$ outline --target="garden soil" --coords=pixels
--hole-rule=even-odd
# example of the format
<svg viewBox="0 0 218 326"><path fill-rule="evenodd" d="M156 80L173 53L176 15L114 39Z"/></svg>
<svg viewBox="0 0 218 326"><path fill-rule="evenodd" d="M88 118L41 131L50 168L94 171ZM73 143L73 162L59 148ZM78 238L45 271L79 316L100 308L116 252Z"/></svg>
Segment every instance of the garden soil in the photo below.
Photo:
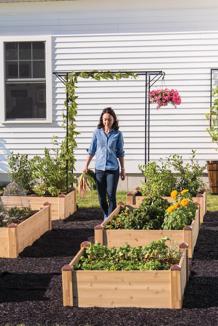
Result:
<svg viewBox="0 0 218 326"><path fill-rule="evenodd" d="M80 248L80 242L87 240L92 241L94 233L93 229L101 220L101 212L97 209L79 209L75 214L63 221L53 221L53 230L46 233L31 246L26 248L17 259L0 259L0 325L45 326L43 325L66 326L71 325L80 326L129 325L143 326L150 325L154 326L171 325L218 326L218 211L206 213L205 221L201 227L191 267L190 279L185 292L182 310L129 308L81 308L69 307L65 308L62 306L61 273L62 266L68 263Z"/></svg>

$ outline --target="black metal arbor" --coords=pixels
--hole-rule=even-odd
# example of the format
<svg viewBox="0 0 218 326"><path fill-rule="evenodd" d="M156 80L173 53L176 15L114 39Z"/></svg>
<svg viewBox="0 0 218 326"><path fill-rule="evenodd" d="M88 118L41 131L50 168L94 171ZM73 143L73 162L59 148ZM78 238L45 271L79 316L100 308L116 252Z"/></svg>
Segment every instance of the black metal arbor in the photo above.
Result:
<svg viewBox="0 0 218 326"><path fill-rule="evenodd" d="M150 106L149 95L151 87L160 79L164 79L165 73L162 71L133 71L113 70L98 70L99 73L109 72L113 74L122 73L132 73L138 76L144 76L144 83L145 87L144 98L145 120L145 146L144 151L145 149L144 157L145 165L150 159ZM94 71L93 70L85 71L57 71L52 73L66 86L68 82L70 74L79 74L85 72L89 73ZM69 123L68 119L69 103L69 98L67 90L66 93L66 145L68 149L68 129ZM66 160L66 188L68 192L68 163Z"/></svg>

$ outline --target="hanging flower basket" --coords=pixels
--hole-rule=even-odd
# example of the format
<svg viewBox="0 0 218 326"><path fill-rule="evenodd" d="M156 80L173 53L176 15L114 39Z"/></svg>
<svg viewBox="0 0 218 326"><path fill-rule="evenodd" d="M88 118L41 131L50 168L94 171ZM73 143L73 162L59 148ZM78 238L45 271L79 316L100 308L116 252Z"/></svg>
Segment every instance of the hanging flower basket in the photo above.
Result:
<svg viewBox="0 0 218 326"><path fill-rule="evenodd" d="M167 106L169 103L173 105L176 109L177 105L180 105L181 103L181 98L178 91L174 89L170 89L167 88L163 89L157 89L150 91L149 96L150 103L156 103L157 105L157 109L158 109L163 106Z"/></svg>

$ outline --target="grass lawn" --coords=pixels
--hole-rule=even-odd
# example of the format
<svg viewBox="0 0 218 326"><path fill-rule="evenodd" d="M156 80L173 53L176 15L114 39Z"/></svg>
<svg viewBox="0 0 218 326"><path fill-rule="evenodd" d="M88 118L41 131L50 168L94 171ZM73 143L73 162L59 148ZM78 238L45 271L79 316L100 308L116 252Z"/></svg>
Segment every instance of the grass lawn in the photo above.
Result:
<svg viewBox="0 0 218 326"><path fill-rule="evenodd" d="M96 191L93 191L89 192L82 198L79 197L79 195L77 195L77 203L80 209L81 208L94 208L99 207L99 205L97 193ZM210 211L218 211L218 195L214 195L208 194L207 199L207 210ZM126 201L126 192L122 191L124 192L117 192L117 202L123 201L121 202L125 203Z"/></svg>
<svg viewBox="0 0 218 326"><path fill-rule="evenodd" d="M210 211L218 211L218 195L214 195L208 194L207 199L207 210Z"/></svg>
<svg viewBox="0 0 218 326"><path fill-rule="evenodd" d="M99 207L98 196L96 191L89 191L91 192L87 192L87 194L82 198L81 199L77 193L77 203L79 208L94 208ZM117 192L117 203L121 201L124 203L126 202L126 192Z"/></svg>

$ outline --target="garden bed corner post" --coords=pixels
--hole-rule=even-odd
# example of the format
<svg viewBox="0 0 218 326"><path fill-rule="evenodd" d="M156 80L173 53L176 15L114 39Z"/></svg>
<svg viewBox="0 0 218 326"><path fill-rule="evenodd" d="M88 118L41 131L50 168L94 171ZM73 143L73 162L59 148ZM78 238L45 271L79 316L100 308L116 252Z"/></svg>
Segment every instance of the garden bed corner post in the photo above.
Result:
<svg viewBox="0 0 218 326"><path fill-rule="evenodd" d="M94 231L95 237L94 235L95 243L98 243L102 245L104 244L104 229L102 225L100 224L96 226L95 225Z"/></svg>
<svg viewBox="0 0 218 326"><path fill-rule="evenodd" d="M63 305L66 306L73 306L73 293L72 288L73 290L72 277L72 267L68 264L69 265L64 265L62 268L62 280L63 298Z"/></svg>
<svg viewBox="0 0 218 326"><path fill-rule="evenodd" d="M185 256L186 270L186 282L188 281L189 277L189 262L188 247L189 249L188 243L184 242L180 244L179 247L181 253L185 252Z"/></svg>
<svg viewBox="0 0 218 326"><path fill-rule="evenodd" d="M182 265L178 264L171 266L171 308L176 309L180 309L182 308L182 304L184 291L188 278L188 244L184 242L184 243L180 244L179 248L182 256L181 256L184 262ZM184 270L182 266L185 266L186 273L182 276Z"/></svg>
<svg viewBox="0 0 218 326"><path fill-rule="evenodd" d="M51 230L52 230L52 226L51 213L51 204L48 202L46 202L44 203L42 208L46 208L47 206L49 209L49 219L48 224L49 222L48 226L48 229Z"/></svg>
<svg viewBox="0 0 218 326"><path fill-rule="evenodd" d="M188 246L189 257L191 257L193 248L192 233L192 227L190 226L185 226L183 230L184 232L184 242L187 243L188 243L189 247Z"/></svg>
<svg viewBox="0 0 218 326"><path fill-rule="evenodd" d="M8 226L9 245L9 257L12 258L16 258L18 255L18 251L17 234L17 224L13 223L12 223L9 225Z"/></svg>
<svg viewBox="0 0 218 326"><path fill-rule="evenodd" d="M182 304L181 301L181 295L182 297L181 288L181 267L178 265L173 265L171 268L171 308L178 309L180 309Z"/></svg>

